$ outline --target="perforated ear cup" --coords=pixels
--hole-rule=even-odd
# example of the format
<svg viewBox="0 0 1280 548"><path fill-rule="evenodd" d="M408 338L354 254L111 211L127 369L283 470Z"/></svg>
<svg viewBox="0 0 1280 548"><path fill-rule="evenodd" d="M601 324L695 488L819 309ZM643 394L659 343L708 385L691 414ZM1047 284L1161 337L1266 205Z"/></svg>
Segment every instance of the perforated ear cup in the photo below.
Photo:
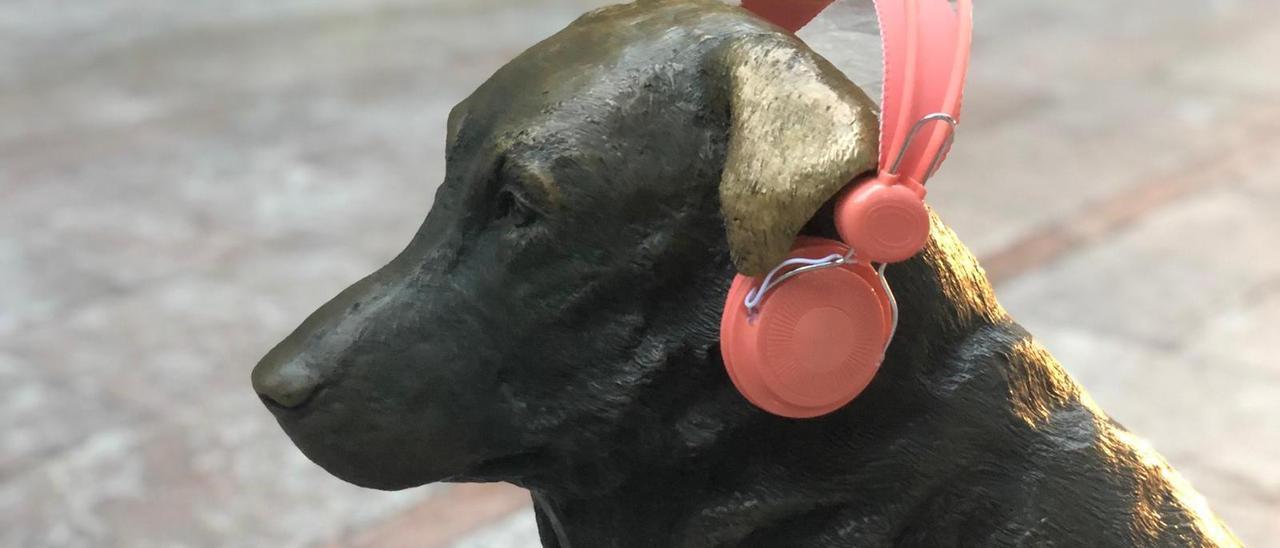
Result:
<svg viewBox="0 0 1280 548"><path fill-rule="evenodd" d="M853 264L804 273L782 283L765 297L755 318L750 317L743 302L748 292L760 284L757 279L738 276L731 287L721 325L721 350L731 380L748 401L768 412L789 418L810 418L828 414L848 404L868 386L879 367L892 323L887 296L882 293L876 272L867 265ZM792 256L819 257L844 249L838 242L805 239Z"/></svg>
<svg viewBox="0 0 1280 548"><path fill-rule="evenodd" d="M909 187L903 184L889 184L879 179L874 179L854 186L838 199L834 213L836 227L842 239L856 250L859 261L878 263L893 263L907 260L919 252L927 243L930 225L928 212L921 197Z"/></svg>

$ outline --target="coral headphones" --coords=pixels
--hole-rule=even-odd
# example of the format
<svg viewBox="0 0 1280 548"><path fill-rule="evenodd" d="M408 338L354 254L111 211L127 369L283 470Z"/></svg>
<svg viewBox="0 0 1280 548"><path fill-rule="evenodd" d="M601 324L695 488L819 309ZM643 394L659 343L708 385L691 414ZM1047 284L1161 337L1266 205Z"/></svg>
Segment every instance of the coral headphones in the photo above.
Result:
<svg viewBox="0 0 1280 548"><path fill-rule="evenodd" d="M969 58L972 29L972 0L914 0L875 0L884 50L884 89L882 98L879 173L853 181L836 200L835 221L841 241L801 236L788 258L762 279L737 275L730 289L721 322L721 349L726 367L735 386L751 403L773 414L793 418L813 418L833 412L855 399L869 384L879 368L897 327L897 306L884 274L884 265L909 259L927 244L930 224L924 185L942 163L954 137ZM807 24L835 0L743 0L743 7L793 32Z"/></svg>

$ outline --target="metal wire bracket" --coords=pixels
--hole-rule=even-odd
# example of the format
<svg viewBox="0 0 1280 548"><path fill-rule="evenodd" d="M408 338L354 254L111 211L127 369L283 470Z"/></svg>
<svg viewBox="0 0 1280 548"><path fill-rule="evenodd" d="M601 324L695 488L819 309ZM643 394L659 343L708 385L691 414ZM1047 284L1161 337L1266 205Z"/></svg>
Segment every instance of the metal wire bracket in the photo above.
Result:
<svg viewBox="0 0 1280 548"><path fill-rule="evenodd" d="M926 180L932 177L940 167L946 152L954 142L958 121L948 113L935 113L923 117L912 126L888 173L892 175L897 175L904 159L918 133L926 125L933 122L942 121L946 122L951 129L947 134L947 138L943 145L935 154L925 178Z"/></svg>

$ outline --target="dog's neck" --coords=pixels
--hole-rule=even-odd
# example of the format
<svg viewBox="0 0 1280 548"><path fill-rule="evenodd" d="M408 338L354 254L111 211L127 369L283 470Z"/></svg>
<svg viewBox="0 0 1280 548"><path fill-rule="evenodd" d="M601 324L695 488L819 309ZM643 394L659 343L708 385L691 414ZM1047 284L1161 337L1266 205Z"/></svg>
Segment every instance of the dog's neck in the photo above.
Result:
<svg viewBox="0 0 1280 548"><path fill-rule="evenodd" d="M910 428L923 428L928 413L922 410L879 417L859 417L863 413L889 413L854 406L850 411L816 421L790 422L749 411L747 416L709 417L692 410L675 428L689 428L703 422L700 433L686 434L700 443L684 461L638 463L628 458L629 470L613 469L602 473L589 465L582 468L585 476L596 478L616 473L625 479L607 489L582 495L570 489L535 489L534 494L544 545L564 547L605 547L783 545L815 546L878 545L914 524L914 514L942 482L946 452L926 451L927 440L904 434ZM741 398L731 387L708 396L719 401Z"/></svg>
<svg viewBox="0 0 1280 548"><path fill-rule="evenodd" d="M889 270L903 306L902 326L878 378L869 390L841 411L816 420L796 421L772 417L748 405L725 378L716 344L701 344L674 357L663 367L686 376L677 393L665 394L663 405L681 401L677 411L663 416L646 416L630 429L634 438L618 445L627 452L571 466L550 480L532 483L544 544L561 547L751 545L855 545L880 543L903 534L909 523L919 525L921 507L936 496L956 459L980 458L980 448L957 446L967 443L953 420L939 420L938 415L954 412L942 388L950 382L964 382L989 354L967 352L967 346L990 348L1011 344L1007 323L979 269L963 248L948 249L936 241L925 257ZM989 405L1007 407L1007 401L996 390Z"/></svg>

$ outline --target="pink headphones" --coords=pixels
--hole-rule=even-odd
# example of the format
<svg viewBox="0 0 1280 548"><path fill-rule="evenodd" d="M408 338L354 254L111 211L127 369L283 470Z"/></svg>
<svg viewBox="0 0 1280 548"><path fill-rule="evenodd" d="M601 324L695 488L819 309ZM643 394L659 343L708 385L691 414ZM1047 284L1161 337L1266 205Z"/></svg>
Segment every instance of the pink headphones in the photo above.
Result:
<svg viewBox="0 0 1280 548"><path fill-rule="evenodd" d="M941 165L954 137L969 58L972 29L972 0L957 0L954 9L948 0L875 0L884 48L885 67L878 174L853 181L838 198L835 210L836 227L843 242L818 238L800 237L788 258L762 279L738 275L731 286L721 322L721 351L734 386L753 404L773 414L794 418L813 418L833 412L855 399L868 385L879 368L897 326L897 306L884 274L885 264L907 260L922 250L928 239L930 220L924 204L926 182ZM743 0L743 7L793 32L799 30L835 0Z"/></svg>

